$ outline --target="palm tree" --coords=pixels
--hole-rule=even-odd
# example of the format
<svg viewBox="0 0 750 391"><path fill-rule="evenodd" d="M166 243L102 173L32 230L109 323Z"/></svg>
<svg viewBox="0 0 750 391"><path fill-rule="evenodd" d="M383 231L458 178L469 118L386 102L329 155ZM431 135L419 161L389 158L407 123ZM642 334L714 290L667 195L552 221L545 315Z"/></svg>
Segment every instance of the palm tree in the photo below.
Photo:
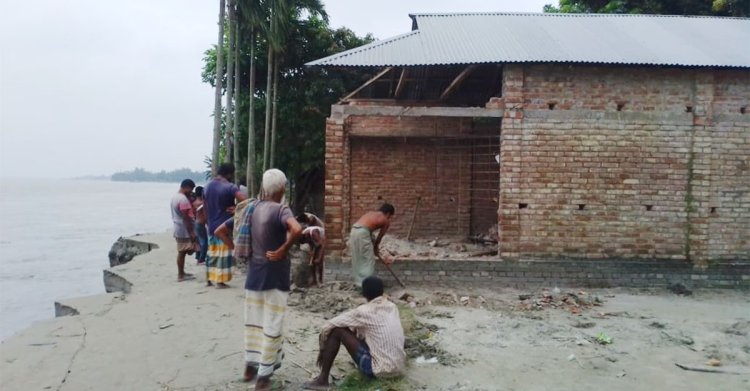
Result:
<svg viewBox="0 0 750 391"><path fill-rule="evenodd" d="M218 23L219 27L218 39L216 57L215 97L214 122L213 137L212 160L212 174L216 176L219 162L219 149L221 136L222 106L221 100L222 94L224 70L224 59L223 55L224 37L225 1L226 0L220 0L220 10Z"/></svg>
<svg viewBox="0 0 750 391"><path fill-rule="evenodd" d="M280 55L289 30L294 22L298 20L303 12L318 15L327 21L328 17L321 0L269 0L270 4L269 11L268 58L268 70L266 86L266 114L264 132L264 170L273 166L275 154L276 124L278 93Z"/></svg>
<svg viewBox="0 0 750 391"><path fill-rule="evenodd" d="M225 154L224 161L228 162L232 161L232 154L233 150L232 145L235 134L234 109L234 83L233 79L235 75L235 63L234 59L236 43L235 41L236 31L235 0L228 0L228 7L229 15L228 22L228 47L227 70L226 77L227 81L226 92L226 118L225 141Z"/></svg>
<svg viewBox="0 0 750 391"><path fill-rule="evenodd" d="M238 104L240 96L240 58L239 54L240 38L239 24L235 14L235 19L234 23L236 32L235 36L234 59L235 63L234 72L234 93L235 97L234 118L232 131L233 139L232 138L233 151L232 155L235 168L239 170L240 166L239 147L239 138L240 134L239 129L239 115ZM240 179L238 174L236 178L238 185L240 180Z"/></svg>
<svg viewBox="0 0 750 391"><path fill-rule="evenodd" d="M256 145L255 122L255 114L254 105L255 101L256 69L255 64L257 31L263 24L264 14L262 5L260 0L246 0L240 3L242 8L243 24L249 27L250 65L249 95L248 122L248 134L247 151L246 176L250 194L256 194L257 189L256 172Z"/></svg>

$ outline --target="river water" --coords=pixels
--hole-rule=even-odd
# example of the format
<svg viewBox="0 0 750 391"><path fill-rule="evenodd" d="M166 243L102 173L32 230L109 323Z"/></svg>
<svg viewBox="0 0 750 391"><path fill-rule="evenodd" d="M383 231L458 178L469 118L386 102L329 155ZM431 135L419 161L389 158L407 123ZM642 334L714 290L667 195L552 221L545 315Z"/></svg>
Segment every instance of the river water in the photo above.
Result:
<svg viewBox="0 0 750 391"><path fill-rule="evenodd" d="M172 226L169 205L171 196L178 190L179 184L157 183L138 183L73 180L40 180L2 179L0 197L0 341L5 339L36 321L54 317L54 300L104 293L102 270L109 267L108 254L110 247L120 236L167 231Z"/></svg>

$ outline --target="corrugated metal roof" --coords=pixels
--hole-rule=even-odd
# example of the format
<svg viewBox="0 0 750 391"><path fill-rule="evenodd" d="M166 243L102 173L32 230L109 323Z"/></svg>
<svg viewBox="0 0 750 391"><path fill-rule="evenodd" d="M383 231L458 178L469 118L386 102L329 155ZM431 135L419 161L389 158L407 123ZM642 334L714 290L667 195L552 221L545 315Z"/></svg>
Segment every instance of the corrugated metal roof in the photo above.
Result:
<svg viewBox="0 0 750 391"><path fill-rule="evenodd" d="M463 13L459 14L413 14L413 32L359 47L305 64L312 66L408 66L486 63L547 62L734 67L750 67L750 19L742 18L668 16L644 15L504 13Z"/></svg>

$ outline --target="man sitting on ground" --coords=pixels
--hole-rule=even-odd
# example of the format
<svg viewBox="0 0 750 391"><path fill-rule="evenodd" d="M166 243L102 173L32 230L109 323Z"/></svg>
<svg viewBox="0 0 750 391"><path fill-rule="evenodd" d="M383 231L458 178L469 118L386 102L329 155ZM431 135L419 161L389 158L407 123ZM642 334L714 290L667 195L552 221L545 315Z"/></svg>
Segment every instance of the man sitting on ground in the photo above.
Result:
<svg viewBox="0 0 750 391"><path fill-rule="evenodd" d="M379 250L379 245L389 227L391 218L395 213L395 209L392 204L385 203L376 211L370 211L365 214L352 226L349 243L350 247L354 282L357 286L361 285L364 279L374 274L376 259L380 257ZM372 233L377 230L379 231L377 238L373 240ZM387 257L384 261L387 264L392 263L392 259Z"/></svg>
<svg viewBox="0 0 750 391"><path fill-rule="evenodd" d="M382 378L398 376L403 373L406 362L404 347L405 340L397 306L383 295L383 281L376 277L367 277L362 284L363 294L369 302L342 314L330 320L320 333L320 350L317 361L321 371L317 378L302 385L305 390L326 390L330 388L329 379L330 371L340 347L343 344L361 372L369 378Z"/></svg>

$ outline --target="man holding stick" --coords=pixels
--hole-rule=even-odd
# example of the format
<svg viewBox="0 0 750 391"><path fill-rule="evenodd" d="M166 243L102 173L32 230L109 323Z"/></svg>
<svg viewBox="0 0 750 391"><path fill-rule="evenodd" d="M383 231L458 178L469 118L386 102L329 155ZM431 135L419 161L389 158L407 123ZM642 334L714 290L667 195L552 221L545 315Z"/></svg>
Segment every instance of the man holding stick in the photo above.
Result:
<svg viewBox="0 0 750 391"><path fill-rule="evenodd" d="M391 218L395 213L395 209L392 204L385 203L376 211L371 211L364 214L352 227L349 242L352 259L352 269L354 282L357 286L361 286L363 280L373 275L376 261L380 257L379 252L379 245L389 227ZM393 263L393 258L387 257L382 260L387 265ZM373 232L379 231L377 237L373 239Z"/></svg>

